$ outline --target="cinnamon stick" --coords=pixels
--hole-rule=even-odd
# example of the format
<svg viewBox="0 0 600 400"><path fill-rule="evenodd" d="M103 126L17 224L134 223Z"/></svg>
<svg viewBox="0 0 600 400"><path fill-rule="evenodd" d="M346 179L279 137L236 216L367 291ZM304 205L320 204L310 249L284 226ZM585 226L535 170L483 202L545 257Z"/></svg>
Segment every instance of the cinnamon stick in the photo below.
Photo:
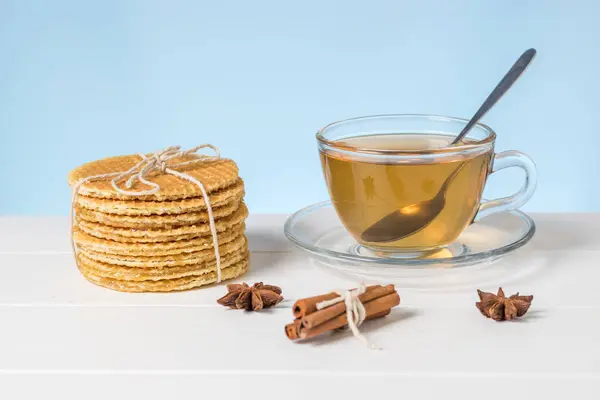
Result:
<svg viewBox="0 0 600 400"><path fill-rule="evenodd" d="M346 306L344 302L341 302L305 316L302 319L302 326L307 329L312 329L346 312ZM359 301L364 304L376 299L390 294L395 292L395 287L391 284L386 286L375 286L358 296Z"/></svg>
<svg viewBox="0 0 600 400"><path fill-rule="evenodd" d="M339 296L336 292L332 292L327 294L326 294L303 299L300 299L296 301L292 309L294 317L297 318L301 318L315 311L316 311L316 304L320 302L330 300L335 298Z"/></svg>
<svg viewBox="0 0 600 400"><path fill-rule="evenodd" d="M391 312L391 308L378 313L374 314L371 316L367 316L365 319L365 321L374 319L386 316L390 314Z"/></svg>
<svg viewBox="0 0 600 400"><path fill-rule="evenodd" d="M392 308L400 304L400 298L398 293L394 292L385 296L377 298L368 302L364 303L366 313L366 317L371 319L377 316L382 316L390 312ZM299 339L307 339L345 326L348 322L346 312L338 316L311 329L307 329L304 325L301 325L299 331Z"/></svg>
<svg viewBox="0 0 600 400"><path fill-rule="evenodd" d="M285 328L286 336L291 340L295 340L300 338L299 333L301 323L301 319L296 319L291 323L286 325ZM365 318L365 321L374 319L386 316L391 313L391 309L387 309L379 313L374 314Z"/></svg>
<svg viewBox="0 0 600 400"><path fill-rule="evenodd" d="M301 320L300 319L296 319L291 323L286 325L285 328L286 335L290 340L294 340L299 338L299 330L301 322Z"/></svg>
<svg viewBox="0 0 600 400"><path fill-rule="evenodd" d="M321 302L334 299L334 298L339 297L339 294L335 292L330 293L326 294L298 300L294 303L292 310L295 318L301 318L317 311L316 305ZM381 286L379 285L366 287L366 291L370 291L374 288Z"/></svg>

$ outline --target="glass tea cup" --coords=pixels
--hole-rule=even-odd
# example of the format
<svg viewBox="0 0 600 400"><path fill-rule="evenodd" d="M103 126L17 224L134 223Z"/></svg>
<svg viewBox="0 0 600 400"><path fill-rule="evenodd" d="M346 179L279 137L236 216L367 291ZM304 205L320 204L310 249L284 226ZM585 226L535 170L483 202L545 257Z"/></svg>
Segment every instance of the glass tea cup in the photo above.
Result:
<svg viewBox="0 0 600 400"><path fill-rule="evenodd" d="M537 174L534 162L526 155L515 150L494 154L495 132L485 124L476 124L459 145L449 145L469 121L464 119L440 116L398 114L362 117L332 123L318 131L317 137L324 176L332 203L342 224L358 243L379 253L394 255L420 256L440 250L452 243L474 221L496 213L517 209L527 202L535 191ZM518 167L524 170L526 175L524 184L518 192L511 196L484 202L481 198L488 176L492 173L508 167Z"/></svg>

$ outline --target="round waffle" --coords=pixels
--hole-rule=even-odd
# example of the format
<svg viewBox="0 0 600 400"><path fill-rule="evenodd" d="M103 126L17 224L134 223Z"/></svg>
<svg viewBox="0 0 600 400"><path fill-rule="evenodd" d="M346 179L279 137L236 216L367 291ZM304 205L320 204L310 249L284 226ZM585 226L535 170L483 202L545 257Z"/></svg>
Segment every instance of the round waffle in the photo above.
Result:
<svg viewBox="0 0 600 400"><path fill-rule="evenodd" d="M157 243L132 243L118 242L111 240L101 238L97 238L81 231L74 231L73 238L77 245L98 252L119 255L148 256L159 256L176 254L191 253L210 248L213 248L213 240L211 235L192 239L169 242ZM240 223L223 232L218 233L218 243L223 244L231 241L244 232L245 227L245 223Z"/></svg>
<svg viewBox="0 0 600 400"><path fill-rule="evenodd" d="M184 173L200 181L209 194L232 185L238 180L238 167L232 160L223 158L218 159L213 157L191 155L187 155L169 161L169 165L192 160L199 161L178 167L172 167L176 171ZM202 193L197 185L181 178L158 171L149 174L146 179L160 186L160 190L155 193L135 197L139 199L156 201L173 200L178 200L197 197L201 197ZM72 187L80 180L90 176L127 171L140 162L142 158L138 155L128 155L107 158L87 163L80 166L71 171L67 178L69 183ZM112 186L110 178L83 183L80 187L78 193L85 196L103 199L125 199L130 200L131 196L117 193ZM136 191L146 190L151 188L136 180L131 190Z"/></svg>
<svg viewBox="0 0 600 400"><path fill-rule="evenodd" d="M142 215L146 216L151 215L177 214L206 211L206 203L204 197L187 198L182 200L164 201L155 201L133 200L129 196L129 200L115 200L99 198L82 195L76 196L76 204L78 207L109 214L128 215L132 216L137 215ZM244 184L242 180L238 178L233 184L208 194L211 207L218 207L228 203L234 199L238 199L244 195Z"/></svg>
<svg viewBox="0 0 600 400"><path fill-rule="evenodd" d="M94 284L115 290L127 292L165 292L187 290L217 282L217 276L216 271L207 272L201 275L186 276L181 278L157 280L135 281L122 280L113 278L104 277L95 272L94 269L87 264L83 257L79 257L79 269L84 277ZM249 269L250 260L247 254L246 258L234 264L222 269L221 278L225 280L231 279L242 275Z"/></svg>
<svg viewBox="0 0 600 400"><path fill-rule="evenodd" d="M120 266L140 268L158 268L184 266L199 264L203 264L215 261L215 255L213 247L195 252L160 256L142 256L118 255L96 251L85 247L80 247L79 252L89 259L98 262ZM240 234L230 241L225 243L219 243L219 252L222 257L231 253L237 253L244 252L247 247L247 241L244 235Z"/></svg>
<svg viewBox="0 0 600 400"><path fill-rule="evenodd" d="M78 255L89 271L100 277L114 279L130 281L144 281L151 280L155 281L169 279L174 279L189 276L197 276L216 271L216 262L214 261L202 264L197 264L184 266L151 268L142 268L119 266L100 262L89 259L83 254ZM239 262L248 258L247 248L244 252L237 252L224 255L221 259L220 266L222 271L227 268Z"/></svg>
<svg viewBox="0 0 600 400"><path fill-rule="evenodd" d="M169 229L175 227L205 223L209 222L208 212L204 211L193 212L178 214L148 215L138 215L134 216L128 215L110 214L78 207L76 214L79 219L85 221L99 223L108 226L119 228L146 229ZM213 218L218 219L226 217L232 214L239 208L243 195L241 192L231 201L220 206L212 208Z"/></svg>

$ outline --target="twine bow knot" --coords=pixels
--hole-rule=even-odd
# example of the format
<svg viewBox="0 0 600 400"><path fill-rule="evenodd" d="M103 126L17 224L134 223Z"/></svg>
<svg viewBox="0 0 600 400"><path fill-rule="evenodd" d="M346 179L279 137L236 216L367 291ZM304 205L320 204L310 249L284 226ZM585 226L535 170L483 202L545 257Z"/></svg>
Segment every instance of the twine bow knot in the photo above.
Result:
<svg viewBox="0 0 600 400"><path fill-rule="evenodd" d="M181 150L181 146L172 146L154 153L149 157L143 154L138 153L142 160L128 170L116 173L111 182L112 187L119 193L132 196L153 194L161 190L159 185L146 179L149 174L156 171L163 173L174 175L192 182L189 175L181 176L179 172L172 169L205 160L220 158L219 150L214 146L209 144L205 144L188 150ZM137 191L124 190L117 185L118 181L129 176L124 185L126 189L131 189L136 181L150 187L149 189ZM191 154L195 154L198 158L192 160L176 163L169 163L171 160ZM203 148L211 148L215 153L215 157L207 156L201 156L194 153Z"/></svg>
<svg viewBox="0 0 600 400"><path fill-rule="evenodd" d="M218 148L210 144L204 144L187 150L182 150L180 146L172 146L155 152L150 156L138 153L141 160L128 170L91 176L79 180L74 186L71 201L71 225L74 230L75 203L80 187L87 182L111 178L111 185L115 191L121 194L131 196L141 196L157 193L161 189L159 184L145 178L153 172L172 175L195 184L200 190L205 201L213 243L216 260L217 282L221 282L220 254L219 254L217 234L213 214L208 195L203 184L197 179L190 175L180 172L174 169L190 164L220 159L220 153ZM202 148L210 148L215 152L215 156L211 156L196 154ZM188 155L195 155L194 159L170 164L171 160L182 157ZM151 188L139 190L131 190L137 181ZM118 182L127 177L124 185L125 189L119 187ZM73 239L72 246L75 256L77 255L77 249Z"/></svg>
<svg viewBox="0 0 600 400"><path fill-rule="evenodd" d="M316 307L319 310L339 303L344 302L346 307L346 314L349 328L350 328L354 336L371 349L377 350L381 348L369 342L367 338L359 332L359 328L366 319L366 309L358 297L362 294L366 292L366 285L362 282L359 287L360 288L342 291L335 291L340 296L333 299L324 301L317 304Z"/></svg>

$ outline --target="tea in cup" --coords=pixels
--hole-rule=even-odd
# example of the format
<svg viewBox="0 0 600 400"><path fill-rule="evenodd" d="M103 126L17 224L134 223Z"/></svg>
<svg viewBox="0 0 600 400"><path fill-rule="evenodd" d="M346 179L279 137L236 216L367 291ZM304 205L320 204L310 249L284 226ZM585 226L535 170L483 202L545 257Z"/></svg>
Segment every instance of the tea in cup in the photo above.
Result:
<svg viewBox="0 0 600 400"><path fill-rule="evenodd" d="M345 229L362 245L379 252L419 253L435 251L450 245L474 220L496 213L515 209L526 203L534 193L536 182L536 170L533 161L525 154L513 151L494 154L495 132L484 124L477 124L461 142L455 145L450 144L466 124L468 120L430 115L384 115L351 119L330 124L317 133L321 162L330 197L337 214ZM520 191L512 196L486 202L480 200L488 177L492 172L512 166L521 167L526 173L525 183Z"/></svg>

